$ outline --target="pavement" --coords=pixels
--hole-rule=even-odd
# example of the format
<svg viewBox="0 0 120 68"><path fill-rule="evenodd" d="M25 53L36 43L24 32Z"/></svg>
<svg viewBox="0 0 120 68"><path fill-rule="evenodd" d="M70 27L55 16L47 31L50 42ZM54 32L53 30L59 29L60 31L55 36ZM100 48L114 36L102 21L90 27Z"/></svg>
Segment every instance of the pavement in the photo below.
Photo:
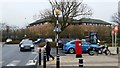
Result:
<svg viewBox="0 0 120 68"><path fill-rule="evenodd" d="M108 56L104 55L94 56L90 56L86 54L83 54L83 66L118 66L118 57L115 56L115 57ZM78 57L77 59L75 54L70 55L72 54L68 54L65 56L60 56L60 66L78 66L79 64L79 59ZM52 66L55 67L56 65L56 59L54 60L50 59L52 60L46 62L47 67L48 66Z"/></svg>
<svg viewBox="0 0 120 68"><path fill-rule="evenodd" d="M95 67L100 68L98 67L105 68L103 67L108 68L118 68L119 63L117 62L119 61L118 58L120 58L119 55L107 55L101 54L103 55L97 55L91 56L87 54L82 54L83 62L83 66L87 68L92 67L90 68L94 67L93 68ZM79 59L78 57L77 59L75 54L65 54L61 56L60 57L60 67L62 68L66 67L65 68L69 67L68 68L72 67L71 68L75 67L79 67ZM52 60L46 62L46 66L49 68L55 68L56 66L56 57L55 60L50 59ZM37 68L42 68L43 64L43 61L42 60L42 65L39 67Z"/></svg>

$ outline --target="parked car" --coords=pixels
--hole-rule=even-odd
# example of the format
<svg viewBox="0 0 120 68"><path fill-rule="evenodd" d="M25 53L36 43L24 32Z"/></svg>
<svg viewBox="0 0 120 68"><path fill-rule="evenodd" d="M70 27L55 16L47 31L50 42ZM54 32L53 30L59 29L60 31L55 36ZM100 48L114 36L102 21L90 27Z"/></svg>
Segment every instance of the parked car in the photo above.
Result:
<svg viewBox="0 0 120 68"><path fill-rule="evenodd" d="M37 44L42 42L46 42L46 40L41 38L37 39L35 42L34 40L34 44Z"/></svg>
<svg viewBox="0 0 120 68"><path fill-rule="evenodd" d="M67 53L71 53L71 54L75 53L76 47L75 49L75 44L76 40L73 40L65 44L64 45L63 50ZM87 52L87 48L91 46L92 47L99 47L98 44L91 44L88 42L86 42L83 38L82 43L82 52Z"/></svg>
<svg viewBox="0 0 120 68"><path fill-rule="evenodd" d="M62 48L62 50L65 43L66 45L66 43L71 41L71 39L60 39L58 42L59 48Z"/></svg>
<svg viewBox="0 0 120 68"><path fill-rule="evenodd" d="M20 51L27 50L33 50L34 49L34 45L32 41L33 40L24 40L24 42L23 40L21 44L20 42L20 46L18 47L20 47Z"/></svg>

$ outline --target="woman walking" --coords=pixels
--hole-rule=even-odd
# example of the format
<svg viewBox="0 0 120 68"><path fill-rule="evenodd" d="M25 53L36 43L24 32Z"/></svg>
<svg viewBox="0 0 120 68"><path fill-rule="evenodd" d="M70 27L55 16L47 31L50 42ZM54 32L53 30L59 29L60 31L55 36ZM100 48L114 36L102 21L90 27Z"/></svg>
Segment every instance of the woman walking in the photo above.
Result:
<svg viewBox="0 0 120 68"><path fill-rule="evenodd" d="M54 61L54 57L51 55L50 51L51 53L51 47L49 42L47 40L46 47L46 51L47 61L49 61L49 57L51 57Z"/></svg>

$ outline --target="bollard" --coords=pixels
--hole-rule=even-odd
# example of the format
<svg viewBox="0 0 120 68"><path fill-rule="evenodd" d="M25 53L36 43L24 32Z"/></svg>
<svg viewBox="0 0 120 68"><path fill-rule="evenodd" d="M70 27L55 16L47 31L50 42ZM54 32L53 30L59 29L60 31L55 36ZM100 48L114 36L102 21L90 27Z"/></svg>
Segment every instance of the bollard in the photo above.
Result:
<svg viewBox="0 0 120 68"><path fill-rule="evenodd" d="M79 59L79 67L83 67L83 59L81 54L81 57Z"/></svg>
<svg viewBox="0 0 120 68"><path fill-rule="evenodd" d="M119 54L119 47L117 45L117 54Z"/></svg>
<svg viewBox="0 0 120 68"><path fill-rule="evenodd" d="M83 58L80 58L79 61L79 67L83 67Z"/></svg>
<svg viewBox="0 0 120 68"><path fill-rule="evenodd" d="M43 68L46 68L46 52L44 52L43 57Z"/></svg>
<svg viewBox="0 0 120 68"><path fill-rule="evenodd" d="M59 55L57 55L56 60L57 60L56 63L56 68L60 68L60 60Z"/></svg>
<svg viewBox="0 0 120 68"><path fill-rule="evenodd" d="M41 47L39 50L39 65L41 65Z"/></svg>

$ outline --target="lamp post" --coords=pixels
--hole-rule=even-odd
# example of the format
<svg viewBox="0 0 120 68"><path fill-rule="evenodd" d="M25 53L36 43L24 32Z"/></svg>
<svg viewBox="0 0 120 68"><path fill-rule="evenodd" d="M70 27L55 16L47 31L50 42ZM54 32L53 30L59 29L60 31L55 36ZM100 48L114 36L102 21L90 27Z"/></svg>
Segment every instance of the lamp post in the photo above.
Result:
<svg viewBox="0 0 120 68"><path fill-rule="evenodd" d="M59 12L60 12L57 8L55 11L57 17L55 18L57 19L55 29L54 29L56 41L56 56L57 54L56 61L56 68L60 68L60 61L58 49L58 41L59 35L58 37L59 32L61 32L60 26L58 20Z"/></svg>

